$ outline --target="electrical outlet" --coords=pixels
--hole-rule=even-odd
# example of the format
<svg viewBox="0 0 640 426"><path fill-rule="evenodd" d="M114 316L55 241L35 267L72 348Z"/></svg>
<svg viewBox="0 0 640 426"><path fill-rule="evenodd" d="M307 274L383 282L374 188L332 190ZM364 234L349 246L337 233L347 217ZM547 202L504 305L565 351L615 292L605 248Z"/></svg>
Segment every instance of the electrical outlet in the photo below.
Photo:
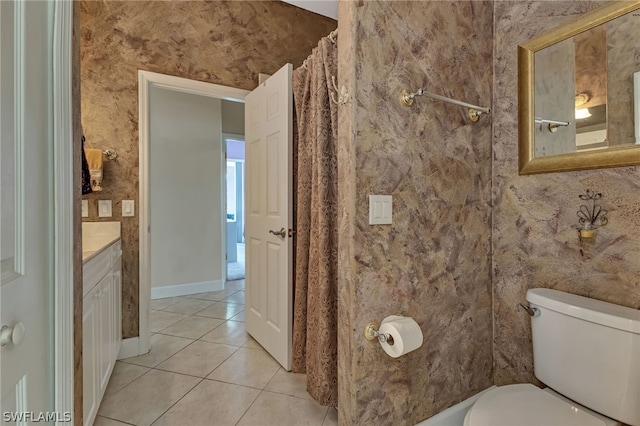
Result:
<svg viewBox="0 0 640 426"><path fill-rule="evenodd" d="M88 200L82 200L81 203L81 212L82 210L81 216L84 217L88 217L89 215L89 213Z"/></svg>

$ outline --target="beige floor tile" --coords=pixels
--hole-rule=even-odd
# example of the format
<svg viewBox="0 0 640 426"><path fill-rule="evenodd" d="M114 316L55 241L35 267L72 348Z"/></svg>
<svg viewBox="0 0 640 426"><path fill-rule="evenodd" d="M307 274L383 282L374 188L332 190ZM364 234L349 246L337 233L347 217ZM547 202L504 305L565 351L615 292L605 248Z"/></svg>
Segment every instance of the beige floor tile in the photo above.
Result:
<svg viewBox="0 0 640 426"><path fill-rule="evenodd" d="M240 290L225 299L222 301L229 303L245 304L245 291Z"/></svg>
<svg viewBox="0 0 640 426"><path fill-rule="evenodd" d="M267 391L273 392L290 396L294 396L300 398L311 399L311 398L306 389L306 375L288 372L281 367L276 374L267 385L265 389Z"/></svg>
<svg viewBox="0 0 640 426"><path fill-rule="evenodd" d="M149 368L132 364L125 363L121 361L117 361L115 365L103 398L107 398L147 372Z"/></svg>
<svg viewBox="0 0 640 426"><path fill-rule="evenodd" d="M156 368L169 371L201 377L205 377L236 351L239 347L215 343L196 341L157 366Z"/></svg>
<svg viewBox="0 0 640 426"><path fill-rule="evenodd" d="M338 412L336 408L334 407L329 407L325 418L323 424L323 426L337 426L338 424Z"/></svg>
<svg viewBox="0 0 640 426"><path fill-rule="evenodd" d="M268 384L280 367L278 363L265 351L260 349L240 348L210 374L207 378L220 381L262 389Z"/></svg>
<svg viewBox="0 0 640 426"><path fill-rule="evenodd" d="M200 340L231 345L240 346L244 345L248 341L250 337L246 332L244 323L233 321L227 321L200 338Z"/></svg>
<svg viewBox="0 0 640 426"><path fill-rule="evenodd" d="M237 425L242 426L275 425L284 426L301 426L305 425L312 426L314 425L321 426L326 416L327 408L320 405L314 401L263 391Z"/></svg>
<svg viewBox="0 0 640 426"><path fill-rule="evenodd" d="M170 306L164 309L165 312L173 312L182 314L191 315L208 307L214 304L215 302L205 300L186 298L183 300L176 304Z"/></svg>
<svg viewBox="0 0 640 426"><path fill-rule="evenodd" d="M188 296L189 298L196 299L214 301L218 301L223 300L228 297L237 292L237 289L226 289L226 288L222 290L203 293L193 294Z"/></svg>
<svg viewBox="0 0 640 426"><path fill-rule="evenodd" d="M184 296L178 296L176 297L171 297L151 300L150 307L154 310L161 310L165 308L176 304L179 302L184 300Z"/></svg>
<svg viewBox="0 0 640 426"><path fill-rule="evenodd" d="M184 319L188 318L188 315L176 313L162 311L152 310L150 314L150 332L153 333L158 332L163 329L168 327Z"/></svg>
<svg viewBox="0 0 640 426"><path fill-rule="evenodd" d="M107 417L132 424L146 426L152 423L196 385L201 379L164 371L154 370L142 376L126 387L105 400L100 407L98 414Z"/></svg>
<svg viewBox="0 0 640 426"><path fill-rule="evenodd" d="M223 323L225 320L219 319L195 316L191 316L174 324L160 331L159 333L181 337L194 339L198 339Z"/></svg>
<svg viewBox="0 0 640 426"><path fill-rule="evenodd" d="M225 285L225 289L232 290L244 290L245 288L245 281L246 280L242 279L240 280L228 281Z"/></svg>
<svg viewBox="0 0 640 426"><path fill-rule="evenodd" d="M128 426L128 424L124 423L114 420L101 416L96 416L96 418L94 421L93 426Z"/></svg>
<svg viewBox="0 0 640 426"><path fill-rule="evenodd" d="M244 413L260 394L260 390L208 380L204 380L200 383L157 421L153 426L202 425L214 425L218 426L235 425Z"/></svg>
<svg viewBox="0 0 640 426"><path fill-rule="evenodd" d="M229 319L241 312L244 308L244 305L237 304L231 303L220 302L216 302L207 308L200 311L195 314L198 316L203 316L213 318L225 319Z"/></svg>
<svg viewBox="0 0 640 426"><path fill-rule="evenodd" d="M134 364L149 367L154 367L170 357L188 345L194 342L194 340L160 334L155 334L151 336L150 341L151 350L147 354L125 359L122 361L130 364Z"/></svg>
<svg viewBox="0 0 640 426"><path fill-rule="evenodd" d="M245 311L241 311L236 315L231 318L230 319L230 320L235 321L245 322Z"/></svg>
<svg viewBox="0 0 640 426"><path fill-rule="evenodd" d="M263 349L263 347L255 340L250 336L249 337L248 341L242 346L244 347L256 349Z"/></svg>

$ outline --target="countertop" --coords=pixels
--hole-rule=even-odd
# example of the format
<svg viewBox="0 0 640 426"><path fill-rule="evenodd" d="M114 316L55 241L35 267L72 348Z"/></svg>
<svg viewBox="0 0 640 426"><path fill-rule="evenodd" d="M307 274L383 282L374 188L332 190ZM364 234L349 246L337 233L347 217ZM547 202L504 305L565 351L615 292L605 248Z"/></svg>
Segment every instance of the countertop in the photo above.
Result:
<svg viewBox="0 0 640 426"><path fill-rule="evenodd" d="M117 241L121 238L120 227L120 222L82 222L82 252L83 264L88 262L105 249Z"/></svg>

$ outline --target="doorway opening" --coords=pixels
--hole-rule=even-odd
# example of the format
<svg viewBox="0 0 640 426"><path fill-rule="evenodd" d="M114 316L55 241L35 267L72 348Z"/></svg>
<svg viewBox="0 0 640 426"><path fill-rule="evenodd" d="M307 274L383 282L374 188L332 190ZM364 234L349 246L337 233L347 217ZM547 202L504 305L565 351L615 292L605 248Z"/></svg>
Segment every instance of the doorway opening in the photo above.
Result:
<svg viewBox="0 0 640 426"><path fill-rule="evenodd" d="M226 237L227 245L227 281L245 279L245 236L244 232L245 214L244 202L245 182L245 143L243 135L235 135L223 134L223 140L226 146L227 160L226 167L226 207L227 233Z"/></svg>
<svg viewBox="0 0 640 426"><path fill-rule="evenodd" d="M199 222L185 219L185 215L198 211L203 211L216 214L214 226L219 230L215 244L220 250L199 264L215 263L220 273L203 279L176 280L172 285L154 287L154 299L213 291L222 289L226 280L225 241L225 213L223 205L225 187L223 184L226 166L226 161L223 154L222 133L239 134L244 132L244 121L232 128L226 126L229 121L226 105L236 106L243 111L234 115L244 120L244 98L249 92L245 90L140 70L139 75L139 160L139 206L139 260L140 264L139 307L139 337L124 339L120 359L145 354L149 351L151 334L149 313L152 296L152 256L151 243L158 240L159 231L164 229L159 226L151 227L151 179L150 172L153 168L150 159L152 151L150 147L151 134L151 92L158 94L158 89L171 92L195 95L194 99L205 97L218 100L222 119L221 128L210 131L208 136L216 135L218 142L215 158L210 156L209 162L197 168L184 168L189 173L181 173L176 177L181 179L184 175L210 171L213 164L218 168L216 182L210 183L200 179L188 188L204 186L200 193L205 194L215 189L217 195L214 207L203 207L200 198L188 203L181 203L182 209L179 215L184 222ZM160 169L166 174L176 173L176 160L182 152L177 149L170 166ZM204 233L213 239L212 232L203 233L200 226L193 235L200 237ZM190 154L202 152L200 148L187 150ZM192 114L181 120L186 123L192 121ZM181 263L180 267L190 273L195 268L185 268ZM191 241L181 246L191 248ZM164 125L162 120L155 121ZM180 142L184 138L176 137Z"/></svg>

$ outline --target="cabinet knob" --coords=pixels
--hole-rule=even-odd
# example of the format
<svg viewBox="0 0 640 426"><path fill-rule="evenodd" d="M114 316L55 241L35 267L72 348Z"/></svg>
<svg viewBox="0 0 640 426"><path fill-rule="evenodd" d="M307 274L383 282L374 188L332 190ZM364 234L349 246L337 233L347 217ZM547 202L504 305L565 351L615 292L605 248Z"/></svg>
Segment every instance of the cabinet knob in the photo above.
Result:
<svg viewBox="0 0 640 426"><path fill-rule="evenodd" d="M0 330L0 346L4 346L8 343L12 343L17 346L23 341L25 333L25 327L22 322L18 322L14 327L10 327L6 325L2 326Z"/></svg>

